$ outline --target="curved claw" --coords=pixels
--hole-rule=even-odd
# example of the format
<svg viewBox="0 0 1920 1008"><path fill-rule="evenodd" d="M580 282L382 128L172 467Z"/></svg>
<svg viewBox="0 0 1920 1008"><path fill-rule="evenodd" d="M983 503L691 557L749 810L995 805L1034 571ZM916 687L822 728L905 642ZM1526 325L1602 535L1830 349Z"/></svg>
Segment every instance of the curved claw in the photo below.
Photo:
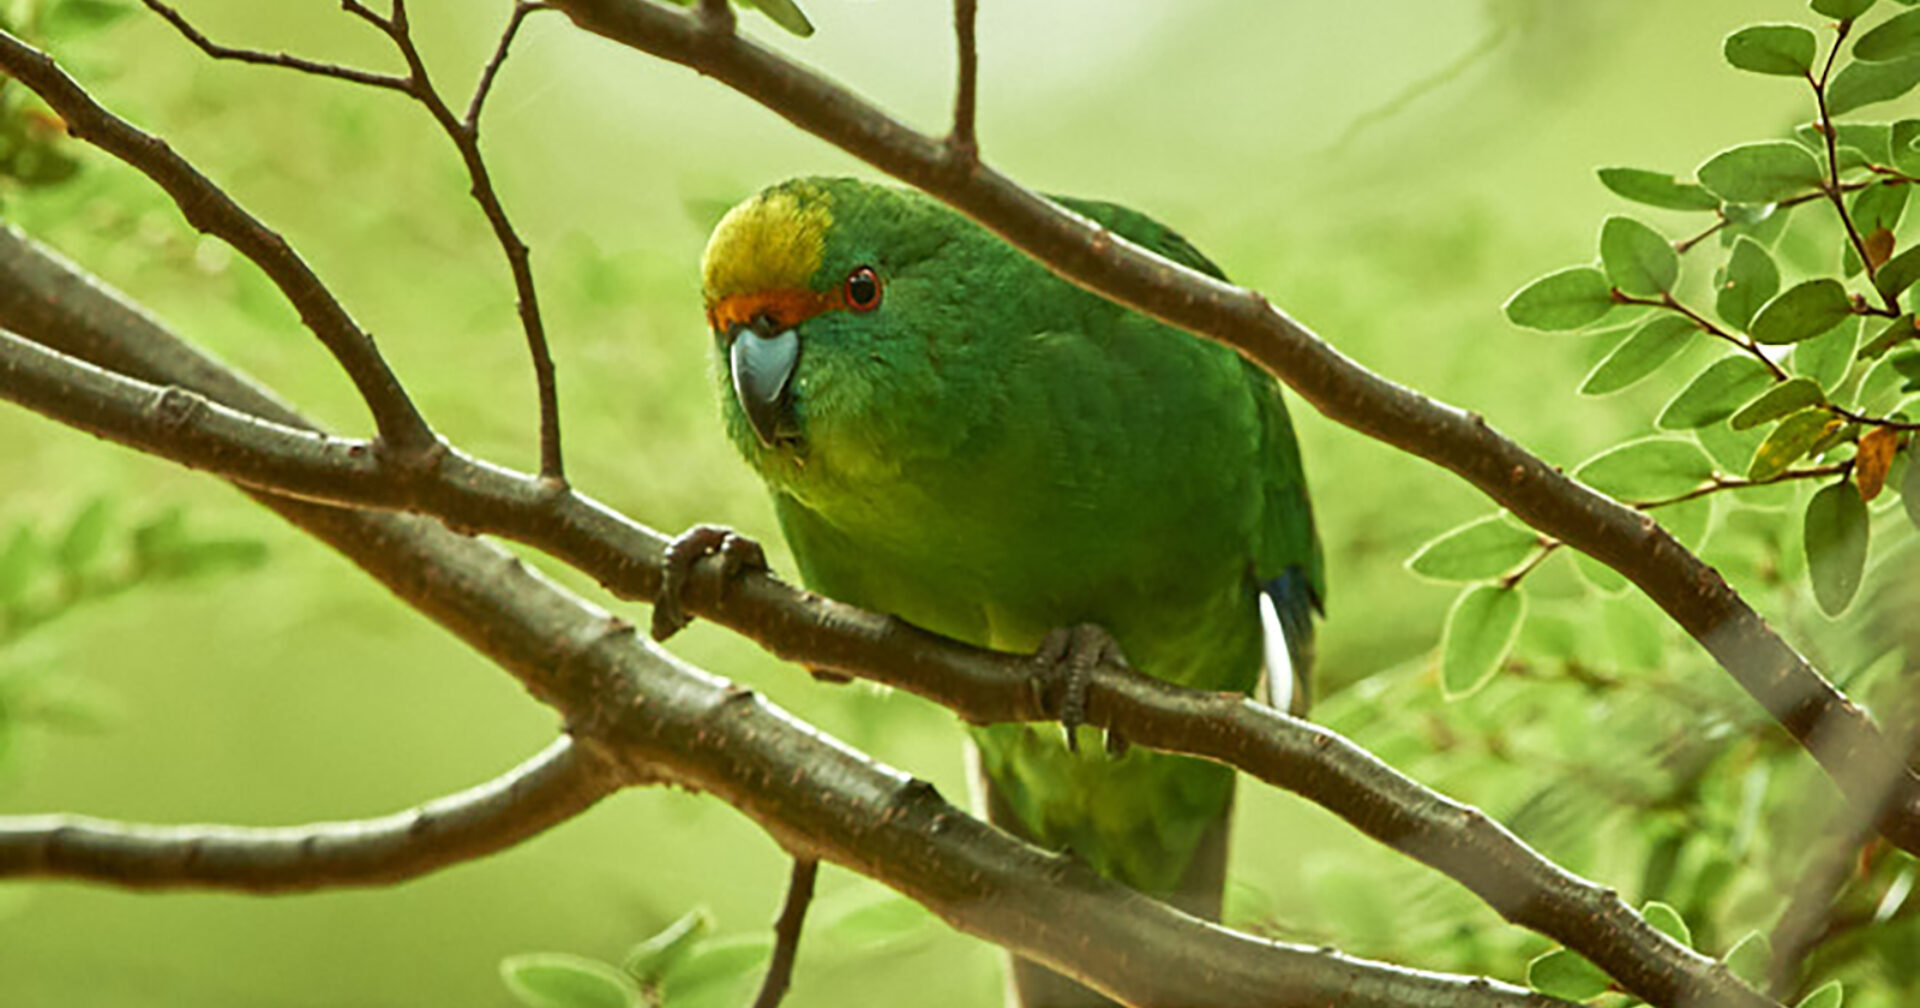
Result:
<svg viewBox="0 0 1920 1008"><path fill-rule="evenodd" d="M665 553L660 590L654 604L650 633L654 640L664 642L692 621L684 608L683 593L694 566L707 556L718 553L721 560L720 575L723 586L745 570L764 570L768 568L763 551L757 542L721 526L701 524L689 528L670 543Z"/></svg>
<svg viewBox="0 0 1920 1008"><path fill-rule="evenodd" d="M1104 662L1130 668L1118 643L1107 630L1097 624L1085 623L1050 631L1043 639L1034 656L1043 676L1063 679L1063 689L1059 710L1059 720L1064 730L1067 749L1077 753L1077 728L1086 723L1087 695L1095 668ZM1108 752L1116 756L1124 753L1126 744L1118 734L1109 732L1107 743Z"/></svg>

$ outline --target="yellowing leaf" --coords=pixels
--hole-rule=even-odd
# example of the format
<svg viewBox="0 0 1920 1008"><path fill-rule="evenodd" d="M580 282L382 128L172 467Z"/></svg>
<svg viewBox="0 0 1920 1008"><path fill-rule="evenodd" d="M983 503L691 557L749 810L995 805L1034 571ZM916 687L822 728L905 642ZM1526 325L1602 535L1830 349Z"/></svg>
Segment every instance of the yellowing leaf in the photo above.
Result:
<svg viewBox="0 0 1920 1008"><path fill-rule="evenodd" d="M1898 446L1899 432L1893 428L1877 427L1860 437L1854 467L1854 478L1862 500L1871 502L1882 490Z"/></svg>

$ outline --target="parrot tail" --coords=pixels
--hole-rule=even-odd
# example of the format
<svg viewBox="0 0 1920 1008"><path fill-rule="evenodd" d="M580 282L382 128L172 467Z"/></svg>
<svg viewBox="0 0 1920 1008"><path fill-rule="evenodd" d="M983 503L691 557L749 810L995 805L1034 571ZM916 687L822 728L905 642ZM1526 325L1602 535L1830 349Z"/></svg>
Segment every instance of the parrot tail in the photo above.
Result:
<svg viewBox="0 0 1920 1008"><path fill-rule="evenodd" d="M1184 912L1209 921L1220 921L1225 886L1233 795L1230 789L1222 813L1208 826L1176 891L1166 897L1167 901ZM1007 1008L1124 1008L1120 1004L1066 976L1019 956L1009 957ZM989 777L976 767L976 774L990 823L1029 842L1035 842Z"/></svg>

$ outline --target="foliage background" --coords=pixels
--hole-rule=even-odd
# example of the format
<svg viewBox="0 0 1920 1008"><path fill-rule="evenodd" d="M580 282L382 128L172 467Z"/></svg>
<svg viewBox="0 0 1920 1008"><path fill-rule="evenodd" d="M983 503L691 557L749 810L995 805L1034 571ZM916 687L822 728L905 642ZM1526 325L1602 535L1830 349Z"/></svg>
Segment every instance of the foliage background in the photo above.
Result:
<svg viewBox="0 0 1920 1008"><path fill-rule="evenodd" d="M1469 0L989 3L981 11L983 149L994 163L1040 189L1111 198L1149 210L1369 367L1487 417L1546 458L1569 465L1646 427L1687 367L1609 400L1572 395L1603 344L1516 331L1498 311L1508 293L1545 269L1590 258L1599 220L1626 208L1592 178L1598 164L1686 170L1725 145L1778 135L1805 117L1804 87L1739 73L1718 58L1720 37L1753 19L1815 21L1798 2ZM142 820L277 824L381 814L487 778L536 750L557 727L545 708L342 562L218 484L13 411L0 412L0 535L28 525L50 539L96 498L122 530L178 505L195 535L262 543L266 560L92 601L0 644L0 813L63 810ZM1533 577L1534 615L1509 675L1465 701L1441 702L1432 658L1452 589L1416 580L1400 563L1422 540L1489 509L1463 483L1304 412L1298 417L1334 581L1321 653L1322 719L1433 786L1489 810L1580 872L1681 906L1708 952L1771 922L1831 801L1815 771L1750 724L1751 707L1638 598L1597 603L1560 556ZM592 40L548 15L532 21L487 113L485 140L506 199L532 246L555 339L572 476L583 490L665 530L715 520L756 533L790 571L761 489L720 438L708 389L695 269L707 226L736 198L785 175L864 169L712 82ZM0 886L0 996L20 1006L512 1004L494 971L502 955L548 948L611 958L696 904L709 905L724 935L759 936L777 907L787 863L769 839L717 801L654 789L623 795L516 850L389 890L269 898L130 894L60 883ZM269 70L211 64L150 17L55 38L55 51L105 103L172 142L294 242L375 334L431 420L463 447L527 469L534 464L534 404L508 283L445 139L399 98ZM0 211L332 426L366 428L350 387L263 281L219 244L199 241L144 179L91 155L76 181L46 190L0 191ZM1545 941L1515 934L1461 891L1286 794L1243 788L1229 922L1417 965L1521 976ZM891 908L875 885L831 869L789 1004L925 1003L933 975L943 1004L996 1004L999 956L989 947ZM743 23L931 130L945 123L953 61L946 3L813 0L814 39L792 40L750 13ZM725 633L698 624L674 643L692 661L745 682L876 757L965 795L958 724L916 699L822 686ZM1853 632L1890 595L1873 578L1850 623L1828 624L1757 534L1798 524L1792 509L1722 521L1708 552L1765 613L1844 678L1886 651ZM198 0L181 7L218 40L387 66L381 41L326 0ZM506 6L417 0L413 15L442 86L463 93ZM1913 979L1868 958L1846 968L1886 996ZM1807 246L1784 257L1830 266L1834 249ZM1646 867L1664 842L1676 865L1664 879ZM719 984L701 997L737 1003L746 987Z"/></svg>

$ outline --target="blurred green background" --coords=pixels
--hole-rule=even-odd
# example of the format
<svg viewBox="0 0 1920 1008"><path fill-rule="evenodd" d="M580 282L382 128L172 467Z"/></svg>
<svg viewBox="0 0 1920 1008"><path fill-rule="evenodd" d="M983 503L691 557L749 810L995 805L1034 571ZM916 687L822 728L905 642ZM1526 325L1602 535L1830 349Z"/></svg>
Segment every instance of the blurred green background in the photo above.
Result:
<svg viewBox="0 0 1920 1008"><path fill-rule="evenodd" d="M1744 76L1718 59L1720 37L1751 19L1815 20L1788 0L1351 0L1336 4L1198 0L1175 4L986 2L981 13L981 138L986 158L1036 188L1118 200L1152 212L1366 366L1486 417L1546 458L1567 466L1643 427L1681 374L1610 400L1572 395L1602 346L1512 329L1499 304L1532 275L1591 257L1599 219L1623 206L1593 179L1598 164L1688 170L1721 146L1778 134L1806 114L1793 83ZM557 722L513 682L333 556L216 482L7 409L0 410L0 532L29 524L50 538L97 498L122 530L178 506L192 535L262 543L266 559L89 603L1 645L0 813L66 811L150 821L279 824L383 814L494 776L546 743ZM551 13L531 21L487 111L484 140L506 201L533 248L559 369L570 472L580 489L663 530L716 521L756 534L790 571L761 488L722 440L709 396L696 266L707 228L725 206L771 180L802 173L869 171L711 81L585 36ZM0 1002L9 1006L513 1004L495 973L501 956L546 948L611 958L697 904L710 907L722 936L760 936L777 908L787 865L772 841L717 800L652 789L622 795L515 850L390 889L279 897L127 893L69 883L0 885ZM463 448L523 469L534 465L534 404L508 282L452 151L419 110L390 94L205 59L144 13L52 41L58 56L105 104L164 137L294 242L377 338L431 420ZM1607 817L1578 782L1634 732L1746 726L1744 700L1636 598L1594 604L1558 557L1540 573L1528 649L1604 620L1656 635L1660 690L1599 692L1552 675L1441 704L1431 658L1454 589L1415 580L1400 563L1422 541L1489 508L1454 478L1300 410L1296 414L1329 552L1331 596L1321 655L1325 719L1423 780L1502 816L1556 856L1631 894L1641 888L1648 815ZM125 168L90 155L74 182L4 194L4 216L130 294L180 331L342 432L369 429L347 382L254 270L188 229L154 188ZM1426 967L1484 970L1515 981L1545 941L1511 931L1466 894L1289 795L1247 786L1236 836L1232 923ZM873 884L833 868L823 875L822 938L804 945L790 1004L997 1004L999 953L908 912L864 928L888 897ZM745 28L936 132L950 108L949 5L933 0L809 0L817 35L798 41L748 13ZM697 624L674 648L956 798L966 794L957 721L914 698L821 685L724 632ZM328 0L192 0L180 6L217 40L392 68L382 41ZM417 0L412 16L442 87L463 96L508 4ZM1826 633L1803 593L1761 579L1740 585L1799 642ZM1714 904L1722 942L1776 914L1781 893L1756 869L1744 900ZM1782 758L1775 793L1806 796L1805 820L1824 822L1826 788L1801 760ZM1644 651L1602 643L1586 663L1625 672ZM711 1003L743 1003L753 977L706 989ZM1639 838L1627 854L1608 843L1614 828ZM1503 724L1535 734L1485 742ZM1709 786L1741 788L1739 766Z"/></svg>

